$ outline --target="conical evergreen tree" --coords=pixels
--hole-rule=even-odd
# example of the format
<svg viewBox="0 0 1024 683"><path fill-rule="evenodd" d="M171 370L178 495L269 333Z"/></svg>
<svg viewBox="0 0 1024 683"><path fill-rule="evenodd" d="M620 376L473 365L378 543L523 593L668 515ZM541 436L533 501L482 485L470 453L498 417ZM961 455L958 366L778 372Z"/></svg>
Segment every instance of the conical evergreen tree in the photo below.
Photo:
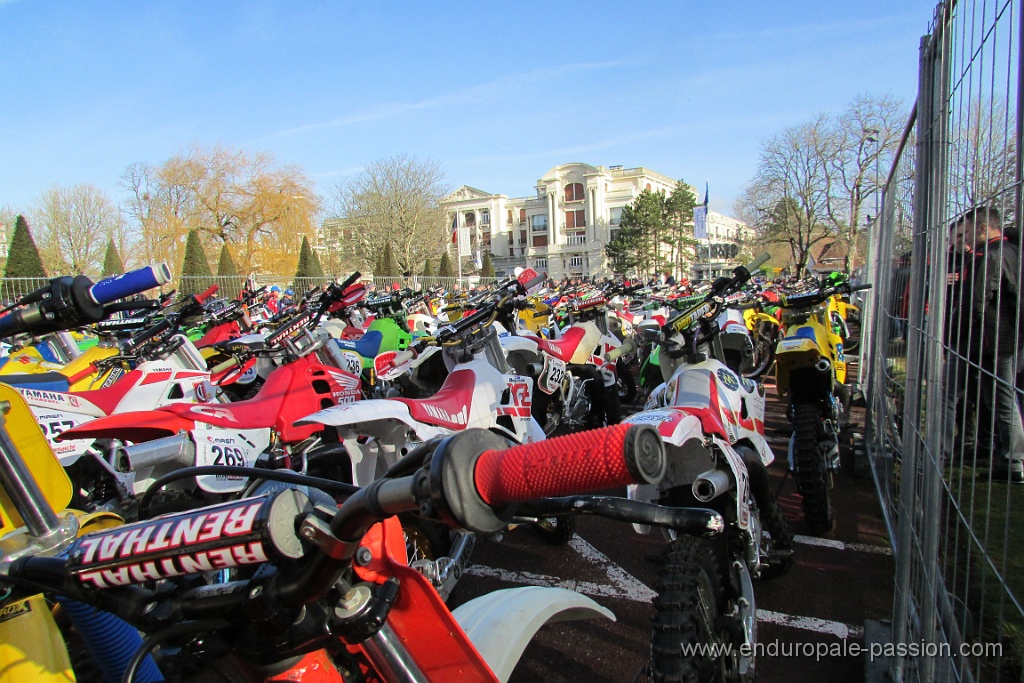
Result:
<svg viewBox="0 0 1024 683"><path fill-rule="evenodd" d="M212 283L212 272L197 231L194 229L188 232L183 260L179 285L179 291L182 296L201 293L210 287Z"/></svg>
<svg viewBox="0 0 1024 683"><path fill-rule="evenodd" d="M396 277L401 275L401 270L394 256L390 243L386 243L382 258L382 270L381 275L388 277Z"/></svg>
<svg viewBox="0 0 1024 683"><path fill-rule="evenodd" d="M322 267L306 236L303 236L293 287L298 296L315 286L322 284L325 278Z"/></svg>
<svg viewBox="0 0 1024 683"><path fill-rule="evenodd" d="M454 277L455 275L448 253L446 250L442 256L439 267L438 274L441 277Z"/></svg>
<svg viewBox="0 0 1024 683"><path fill-rule="evenodd" d="M495 277L495 271L492 263L490 251L484 251L482 258L482 262L480 274L481 277L491 278Z"/></svg>
<svg viewBox="0 0 1024 683"><path fill-rule="evenodd" d="M219 257L217 273L218 277L238 276L237 268L233 261L228 245L224 243Z"/></svg>
<svg viewBox="0 0 1024 683"><path fill-rule="evenodd" d="M31 234L27 221L22 215L18 215L15 222L15 227L9 247L7 260L4 274L4 278L20 278L24 277L45 278L46 274L40 255Z"/></svg>
<svg viewBox="0 0 1024 683"><path fill-rule="evenodd" d="M109 239L103 265L102 274L103 278L119 275L125 272L125 268L112 239Z"/></svg>
<svg viewBox="0 0 1024 683"><path fill-rule="evenodd" d="M425 261L422 273L422 277L433 277L434 274L432 262L429 258Z"/></svg>
<svg viewBox="0 0 1024 683"><path fill-rule="evenodd" d="M220 287L218 294L221 298L236 298L244 285L244 279L239 275L230 252L228 245L224 242L218 261L217 274Z"/></svg>

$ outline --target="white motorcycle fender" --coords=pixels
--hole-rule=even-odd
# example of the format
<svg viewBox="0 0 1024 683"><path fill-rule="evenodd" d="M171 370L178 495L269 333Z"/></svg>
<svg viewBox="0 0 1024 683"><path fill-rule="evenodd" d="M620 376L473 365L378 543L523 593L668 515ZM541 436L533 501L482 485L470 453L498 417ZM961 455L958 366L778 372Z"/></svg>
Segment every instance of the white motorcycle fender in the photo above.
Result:
<svg viewBox="0 0 1024 683"><path fill-rule="evenodd" d="M449 434L450 431L424 424L412 418L408 406L399 401L384 399L357 401L347 404L340 404L307 416L295 422L296 426L318 423L334 427L355 426L364 426L371 422L385 420L396 420L408 426L419 440L425 441L435 436Z"/></svg>
<svg viewBox="0 0 1024 683"><path fill-rule="evenodd" d="M567 589L535 586L525 586L495 591L473 599L453 610L453 615L500 682L506 682L535 633L547 623L603 617L616 621L614 614L588 597Z"/></svg>

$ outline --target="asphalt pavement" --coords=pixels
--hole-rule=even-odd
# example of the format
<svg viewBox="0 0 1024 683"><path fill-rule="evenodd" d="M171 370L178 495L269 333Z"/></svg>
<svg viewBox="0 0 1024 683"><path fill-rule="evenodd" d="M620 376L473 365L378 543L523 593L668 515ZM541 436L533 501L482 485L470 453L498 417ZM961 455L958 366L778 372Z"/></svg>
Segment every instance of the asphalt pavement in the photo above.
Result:
<svg viewBox="0 0 1024 683"><path fill-rule="evenodd" d="M757 659L757 681L795 683L827 681L831 683L864 682L868 657L856 648L865 648L864 629L867 621L889 619L893 598L893 560L872 478L854 474L852 447L847 440L840 451L844 467L835 474L832 498L836 522L834 530L823 538L812 537L803 522L800 501L792 478L786 478L786 453L790 429L771 381L765 383L769 394L766 435L777 459L770 469L783 509L798 537L794 566L785 577L755 583L761 656ZM524 527L506 533L502 539L477 542L472 566L457 586L449 602L453 607L487 591L524 584L564 586L588 595L616 614L616 621L592 620L551 624L542 628L525 652L511 678L512 682L541 681L583 683L644 681L649 644L653 589L657 566L652 560L664 544L658 535L640 536L629 525L591 517L580 517L576 536L567 546L552 546ZM863 425L863 409L852 410L852 431Z"/></svg>

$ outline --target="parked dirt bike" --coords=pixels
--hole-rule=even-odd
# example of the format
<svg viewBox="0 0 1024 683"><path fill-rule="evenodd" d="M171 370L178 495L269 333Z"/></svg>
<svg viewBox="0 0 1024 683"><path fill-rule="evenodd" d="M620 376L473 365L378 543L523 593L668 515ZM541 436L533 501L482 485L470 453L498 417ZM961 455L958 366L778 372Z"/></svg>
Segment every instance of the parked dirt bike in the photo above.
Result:
<svg viewBox="0 0 1024 683"><path fill-rule="evenodd" d="M531 415L532 383L530 377L516 374L508 366L493 323L500 309L508 303L508 298L481 306L477 311L439 329L435 337L418 339L405 351L382 354L377 360L377 376L389 381L429 353L433 363L443 362L447 374L438 392L424 399L397 397L336 406L301 419L298 424L321 424L333 430L346 453L336 453L329 462L321 460L322 475L365 486L377 479L415 447L430 439L474 428L487 429L520 444L544 439L544 433ZM447 529L405 518L406 531L417 557L432 561L448 557L439 573L439 590L447 591L459 575L473 544L462 540L454 550ZM567 540L573 532L570 524L557 531Z"/></svg>
<svg viewBox="0 0 1024 683"><path fill-rule="evenodd" d="M148 411L117 413L65 430L57 439L109 439L112 452L107 456L123 471L151 469L156 476L196 464L223 465L227 467L253 467L258 461L264 467L303 470L309 457L318 449L329 448L322 443L318 426L295 426L297 419L329 406L361 399L360 378L348 372L326 333L314 336L306 326L313 313L299 314L264 340L267 353L275 354L284 348L283 364L272 373L253 398L229 403L173 403ZM194 498L220 497L242 491L248 484L247 477L224 472L180 483L161 503L169 506L194 504Z"/></svg>
<svg viewBox="0 0 1024 683"><path fill-rule="evenodd" d="M480 534L503 528L517 507L554 512L572 510L630 522L669 526L683 533L715 534L724 523L712 510L675 510L603 496L575 495L636 482L656 483L665 471L664 452L653 428L627 425L511 448L493 433L473 429L423 446L406 458L401 471L364 489L347 488L342 506L317 505L293 489L75 536L91 526L54 509L65 496L41 489L46 449L40 438L33 464L27 464L16 444L28 442L0 425L0 464L3 486L0 580L8 589L0 602L6 620L0 624L0 683L76 680L70 657L43 595L58 597L64 610L89 613L75 625L108 680L139 681L182 680L198 672L218 672L230 680L343 682L348 681L506 681L536 630L548 621L614 616L588 597L560 588L520 587L490 593L449 611L427 580L408 566L396 514L412 510ZM27 415L11 392L10 416ZM151 635L142 647L133 626Z"/></svg>
<svg viewBox="0 0 1024 683"><path fill-rule="evenodd" d="M724 533L713 539L673 535L663 554L665 566L659 582L652 640L652 676L654 681L748 681L754 679L755 663L751 653L756 641L756 607L752 579L774 577L787 572L792 564L793 535L771 489L767 467L775 458L764 437L764 387L738 376L721 361L719 317L725 296L743 286L752 271L769 258L765 255L748 266L735 268L732 278L719 278L703 301L669 319L664 327L650 335L661 348L661 367L665 381L649 399L644 411L626 418L625 423L655 425L667 447L668 473L658 485L630 486L629 497L683 509L709 507L720 513L726 523ZM683 655L707 647L704 655ZM638 526L638 532L647 533L651 529ZM712 655L719 645L724 651Z"/></svg>
<svg viewBox="0 0 1024 683"><path fill-rule="evenodd" d="M842 423L849 407L850 395L846 385L846 362L842 337L834 332L827 302L836 296L869 289L870 285L853 286L846 281L833 285L825 284L812 291L796 295L779 297L785 334L776 347L777 388L780 398L788 402L787 414L793 425L789 451L789 463L801 496L805 519L812 533L823 534L831 530L833 523L830 495L832 472L839 468L839 442Z"/></svg>
<svg viewBox="0 0 1024 683"><path fill-rule="evenodd" d="M535 339L543 359L543 367L536 383L538 391L534 400L533 413L548 435L559 429L582 429L619 423L622 418L621 401L632 401L636 394L636 382L623 363L620 371L618 361L610 359L608 354L622 345L622 341L608 334L604 296L583 301L578 299L569 303L570 324L562 330L556 339Z"/></svg>

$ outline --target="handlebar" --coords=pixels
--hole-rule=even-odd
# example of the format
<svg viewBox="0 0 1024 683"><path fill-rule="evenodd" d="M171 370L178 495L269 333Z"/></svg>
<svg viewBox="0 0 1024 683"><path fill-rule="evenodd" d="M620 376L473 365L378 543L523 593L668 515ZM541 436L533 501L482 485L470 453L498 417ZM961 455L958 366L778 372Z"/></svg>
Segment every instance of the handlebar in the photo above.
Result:
<svg viewBox="0 0 1024 683"><path fill-rule="evenodd" d="M102 305L146 291L150 289L171 282L171 273L169 267L162 263L137 269L116 277L103 280L93 285L90 289L90 295L94 302Z"/></svg>
<svg viewBox="0 0 1024 683"><path fill-rule="evenodd" d="M67 276L52 279L49 284L23 297L17 304L21 306L0 318L0 338L28 331L39 334L97 322L106 316L104 305L139 293L170 281L170 271L166 264L158 264L131 271L120 276L95 283L83 274L72 278Z"/></svg>
<svg viewBox="0 0 1024 683"><path fill-rule="evenodd" d="M202 293L195 296L196 301L201 304L205 303L207 299L215 295L219 290L219 284L214 284Z"/></svg>
<svg viewBox="0 0 1024 683"><path fill-rule="evenodd" d="M13 581L28 580L35 592L42 587L98 606L150 631L184 619L217 616L217 628L230 628L233 619L253 623L254 605L294 610L325 596L352 565L366 532L374 523L401 512L416 510L470 531L489 532L504 528L516 513L515 501L536 501L526 509L532 513L549 509L565 514L575 510L620 519L656 523L706 536L720 532L726 524L718 512L701 509L675 511L651 504L600 497L542 500L547 494L575 494L631 483L657 483L667 470L663 443L654 426L624 424L508 448L506 440L486 430L471 429L425 444L406 457L420 459L411 474L382 478L351 494L339 508L313 504L306 495L293 488L90 533L76 540L62 556L23 556L11 562L7 571ZM277 564L277 573L210 586L164 582L158 589L143 588L158 579L173 579L224 566L259 565ZM246 476L267 471L233 467L225 471ZM272 472L306 480L311 486L315 480L297 474ZM264 620L272 629L291 621ZM216 468L192 468L193 475Z"/></svg>

